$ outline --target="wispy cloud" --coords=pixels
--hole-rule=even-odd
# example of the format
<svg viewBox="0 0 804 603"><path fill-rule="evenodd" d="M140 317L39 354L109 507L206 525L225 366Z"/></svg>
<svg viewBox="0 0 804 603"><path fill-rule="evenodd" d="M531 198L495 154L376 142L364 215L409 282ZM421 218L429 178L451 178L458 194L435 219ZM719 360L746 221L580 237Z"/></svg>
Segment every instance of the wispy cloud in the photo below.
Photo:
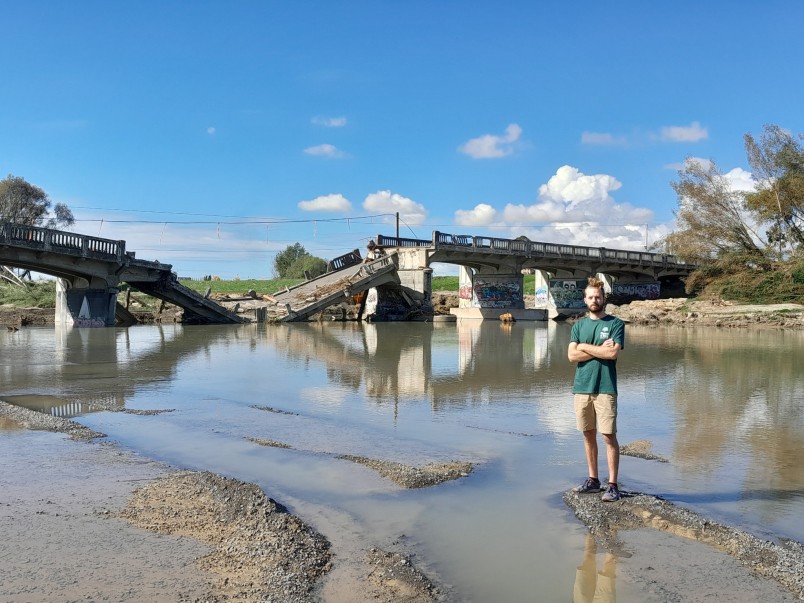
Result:
<svg viewBox="0 0 804 603"><path fill-rule="evenodd" d="M352 208L352 203L341 194L328 194L330 195L320 196L314 199L307 201L302 201L298 203L298 207L304 211L342 212L349 212Z"/></svg>
<svg viewBox="0 0 804 603"><path fill-rule="evenodd" d="M216 132L216 128L212 126L211 126L206 129L207 134L211 136L215 134Z"/></svg>
<svg viewBox="0 0 804 603"><path fill-rule="evenodd" d="M313 124L325 127L332 128L338 128L346 126L347 122L347 118L343 116L336 117L314 116L311 121Z"/></svg>
<svg viewBox="0 0 804 603"><path fill-rule="evenodd" d="M708 132L707 128L701 126L699 122L695 121L688 126L667 126L660 129L659 140L669 142L697 142L708 138Z"/></svg>
<svg viewBox="0 0 804 603"><path fill-rule="evenodd" d="M459 152L467 155L475 159L480 159L501 158L512 154L516 149L515 143L518 141L522 133L522 128L517 124L513 123L507 126L504 135L500 136L488 134L469 140L458 148Z"/></svg>
<svg viewBox="0 0 804 603"><path fill-rule="evenodd" d="M363 206L365 210L375 213L394 213L399 212L401 221L410 226L414 226L422 224L426 218L428 213L423 205L408 198L392 192L389 190L384 190L369 194L364 201Z"/></svg>
<svg viewBox="0 0 804 603"><path fill-rule="evenodd" d="M586 131L581 134L581 143L587 145L593 145L616 146L626 145L628 142L627 138L623 135L614 135L610 133L591 132Z"/></svg>
<svg viewBox="0 0 804 603"><path fill-rule="evenodd" d="M330 158L344 158L348 155L335 146L327 143L305 148L304 153L314 156L318 156Z"/></svg>

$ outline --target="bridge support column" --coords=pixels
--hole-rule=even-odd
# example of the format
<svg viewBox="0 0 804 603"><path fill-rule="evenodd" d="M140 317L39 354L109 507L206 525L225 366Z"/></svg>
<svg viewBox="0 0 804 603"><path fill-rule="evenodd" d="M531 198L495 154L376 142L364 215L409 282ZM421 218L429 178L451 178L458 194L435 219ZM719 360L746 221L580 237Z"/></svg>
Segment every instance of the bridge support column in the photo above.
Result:
<svg viewBox="0 0 804 603"><path fill-rule="evenodd" d="M397 274L399 279L403 300L406 296L410 308L417 307L423 317L431 316L433 312L432 303L432 276L433 270L429 266L427 253L425 249L419 248L400 248L396 250L398 258Z"/></svg>
<svg viewBox="0 0 804 603"><path fill-rule="evenodd" d="M472 268L461 265L458 267L459 275L459 293L458 308L471 308L473 300L473 281L474 271Z"/></svg>
<svg viewBox="0 0 804 603"><path fill-rule="evenodd" d="M524 294L524 277L521 272L511 273L494 273L474 272L471 268L461 267L459 279L459 308L450 311L459 318L490 319L500 319L501 314L511 314L515 320L546 320L548 312L544 309L525 309Z"/></svg>
<svg viewBox="0 0 804 603"><path fill-rule="evenodd" d="M534 308L547 309L550 307L550 274L544 270L534 269L535 283L535 301Z"/></svg>
<svg viewBox="0 0 804 603"><path fill-rule="evenodd" d="M79 288L70 286L69 282L64 279L57 279L55 320L56 324L79 327L106 327L115 325L115 312L118 289L114 287L96 288Z"/></svg>

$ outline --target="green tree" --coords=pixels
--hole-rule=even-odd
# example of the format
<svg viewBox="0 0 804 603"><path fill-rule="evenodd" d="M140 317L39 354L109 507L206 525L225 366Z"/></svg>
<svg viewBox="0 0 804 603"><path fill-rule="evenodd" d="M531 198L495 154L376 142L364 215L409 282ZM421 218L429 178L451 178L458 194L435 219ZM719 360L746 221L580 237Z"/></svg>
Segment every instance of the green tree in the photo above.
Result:
<svg viewBox="0 0 804 603"><path fill-rule="evenodd" d="M327 263L325 260L308 254L298 258L292 263L285 278L305 278L308 276L314 278L326 272L327 268Z"/></svg>
<svg viewBox="0 0 804 603"><path fill-rule="evenodd" d="M288 278L288 272L292 264L302 256L309 255L303 246L299 242L288 246L284 251L277 253L274 259L274 276L278 278Z"/></svg>
<svg viewBox="0 0 804 603"><path fill-rule="evenodd" d="M71 225L75 222L72 212L65 204L57 203L54 207L51 215L51 201L44 190L27 182L25 179L11 175L0 181L0 220L33 226L54 227Z"/></svg>
<svg viewBox="0 0 804 603"><path fill-rule="evenodd" d="M277 254L274 260L274 276L278 278L305 278L304 272L306 271L310 274L311 278L317 276L326 272L327 261L309 254L301 244L297 243L290 245L283 251Z"/></svg>
<svg viewBox="0 0 804 603"><path fill-rule="evenodd" d="M5 221L32 226L55 227L72 225L74 221L73 214L66 205L58 203L53 207L53 211L51 216L51 201L45 191L21 178L9 174L6 178L0 181L0 221ZM30 278L30 272L24 271L21 276L6 266L0 266L0 279L5 280L17 285L24 285L23 279L26 273Z"/></svg>
<svg viewBox="0 0 804 603"><path fill-rule="evenodd" d="M790 253L799 249L804 241L804 147L802 143L804 136L800 135L796 138L790 133L776 125L765 125L758 141L750 134L745 135L745 147L754 178L758 181L758 191L746 195L747 206L753 211L760 222L768 225L768 241L777 249L778 259L782 259Z"/></svg>
<svg viewBox="0 0 804 603"><path fill-rule="evenodd" d="M746 266L767 265L764 249L767 243L751 225L753 221L745 203L743 194L734 190L714 162L704 162L688 159L683 170L679 170L679 181L671 183L679 199L679 209L675 212L678 228L665 238L665 242L670 251L687 261L701 265L721 262L725 266Z"/></svg>

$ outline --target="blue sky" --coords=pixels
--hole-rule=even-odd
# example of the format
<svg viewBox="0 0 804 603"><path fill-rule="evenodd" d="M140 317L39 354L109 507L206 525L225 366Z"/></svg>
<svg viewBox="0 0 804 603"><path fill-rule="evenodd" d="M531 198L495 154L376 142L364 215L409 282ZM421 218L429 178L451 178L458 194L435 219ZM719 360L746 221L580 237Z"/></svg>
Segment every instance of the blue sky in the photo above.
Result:
<svg viewBox="0 0 804 603"><path fill-rule="evenodd" d="M271 278L274 254L297 241L325 260L365 245L370 236L395 233L394 213L400 212L400 235L428 239L434 230L640 250L671 230L677 201L670 184L686 157L713 159L741 188L751 185L742 136L772 122L797 134L804 132L803 3L799 1L553 2L406 1L190 2L33 1L3 2L0 44L0 171L27 179L73 209L76 232L126 241L138 257L171 263L180 276Z"/></svg>

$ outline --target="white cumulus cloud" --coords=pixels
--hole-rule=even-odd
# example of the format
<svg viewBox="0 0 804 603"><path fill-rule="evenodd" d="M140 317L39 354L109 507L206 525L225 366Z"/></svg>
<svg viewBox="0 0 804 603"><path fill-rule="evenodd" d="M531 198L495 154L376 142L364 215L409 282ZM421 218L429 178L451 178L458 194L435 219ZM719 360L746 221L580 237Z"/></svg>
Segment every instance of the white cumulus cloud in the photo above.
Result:
<svg viewBox="0 0 804 603"><path fill-rule="evenodd" d="M495 220L497 216L497 211L489 204L482 203L477 205L472 210L457 210L455 213L455 221L457 225L470 227L475 226L487 226L492 224Z"/></svg>
<svg viewBox="0 0 804 603"><path fill-rule="evenodd" d="M751 173L741 168L737 167L724 174L724 177L728 182L732 190L744 192L756 192L758 184Z"/></svg>
<svg viewBox="0 0 804 603"><path fill-rule="evenodd" d="M522 128L518 125L512 122L506 129L504 135L500 136L487 134L470 140L459 147L458 151L476 159L501 158L512 154L515 149L515 144L519 139L522 133Z"/></svg>
<svg viewBox="0 0 804 603"><path fill-rule="evenodd" d="M352 203L341 194L330 194L328 195L320 196L314 199L300 202L298 204L299 209L306 211L345 212L352 210Z"/></svg>
<svg viewBox="0 0 804 603"><path fill-rule="evenodd" d="M365 199L363 205L364 209L376 213L394 213L398 212L402 221L410 226L419 225L423 223L427 216L427 211L423 205L389 190L385 190L370 194Z"/></svg>
<svg viewBox="0 0 804 603"><path fill-rule="evenodd" d="M319 156L331 158L342 158L346 156L346 154L335 146L330 144L320 144L320 145L309 147L303 150L306 154L314 156Z"/></svg>
<svg viewBox="0 0 804 603"><path fill-rule="evenodd" d="M575 205L591 201L597 202L610 200L609 192L617 190L623 186L615 177L603 174L593 175L585 175L577 169L566 164L557 170L556 174L549 179L547 183L540 186L539 191L539 198L546 200L566 203L568 209L572 209Z"/></svg>
<svg viewBox="0 0 804 603"><path fill-rule="evenodd" d="M701 126L699 122L695 121L690 126L668 126L661 128L659 137L661 141L676 142L696 142L708 138L708 130Z"/></svg>
<svg viewBox="0 0 804 603"><path fill-rule="evenodd" d="M459 210L455 213L457 225L469 227L491 227L494 236L513 238L524 235L534 241L557 242L589 246L600 246L623 249L644 249L646 239L651 243L667 234L669 228L664 225L653 225L654 214L651 210L616 201L612 195L622 187L622 183L613 176L605 174L585 174L573 166L566 165L559 168L550 179L539 187L537 198L533 204L508 204L500 211L487 204L480 204L469 210Z"/></svg>

